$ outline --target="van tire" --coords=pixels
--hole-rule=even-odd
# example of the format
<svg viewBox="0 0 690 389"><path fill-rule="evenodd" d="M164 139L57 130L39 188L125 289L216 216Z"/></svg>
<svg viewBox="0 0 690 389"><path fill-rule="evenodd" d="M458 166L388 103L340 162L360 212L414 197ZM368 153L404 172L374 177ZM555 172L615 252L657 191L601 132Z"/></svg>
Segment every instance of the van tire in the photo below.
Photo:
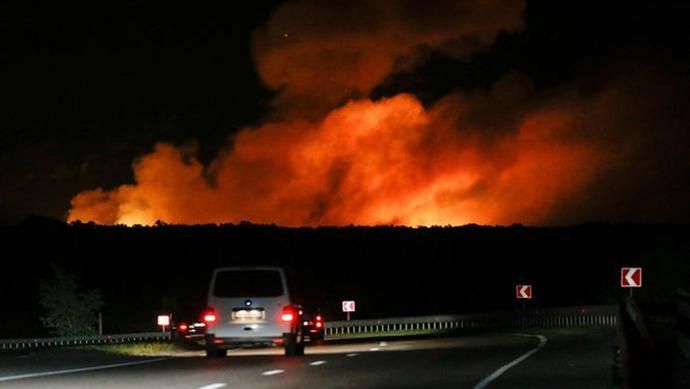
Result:
<svg viewBox="0 0 690 389"><path fill-rule="evenodd" d="M302 356L304 355L305 345L305 343L303 339L298 345L297 355Z"/></svg>
<svg viewBox="0 0 690 389"><path fill-rule="evenodd" d="M304 341L298 341L298 337L294 334L284 334L284 348L285 356L299 356L304 355Z"/></svg>
<svg viewBox="0 0 690 389"><path fill-rule="evenodd" d="M219 358L226 357L227 355L227 351L226 349L222 349L215 347L207 347L206 350L206 356L210 358Z"/></svg>

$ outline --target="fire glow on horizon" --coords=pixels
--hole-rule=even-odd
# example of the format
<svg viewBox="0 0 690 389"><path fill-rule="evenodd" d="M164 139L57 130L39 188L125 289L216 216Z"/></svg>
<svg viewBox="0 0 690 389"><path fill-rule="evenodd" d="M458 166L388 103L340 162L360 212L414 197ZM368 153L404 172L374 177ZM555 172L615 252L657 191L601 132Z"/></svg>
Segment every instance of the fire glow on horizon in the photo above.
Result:
<svg viewBox="0 0 690 389"><path fill-rule="evenodd" d="M135 183L110 190L95 189L78 193L72 200L68 220L93 221L100 224L150 225L159 220L177 224L217 223L246 221L294 226L343 225L435 225L537 223L547 220L559 205L569 200L590 183L594 173L605 166L606 157L594 143L575 135L582 126L580 118L596 105L584 105L571 97L558 104L533 102L529 82L512 73L485 93L452 94L425 108L416 96L405 93L373 101L365 96L388 75L401 69L401 58L411 59L420 44L446 51L451 55L467 55L491 44L499 31L514 31L522 28L522 2L466 2L446 10L431 10L427 16L411 14L401 6L371 24L387 26L375 31L365 25L347 25L340 30L328 18L357 18L358 13L344 15L318 2L303 1L280 6L267 25L255 32L253 39L255 57L262 79L269 87L282 90L275 101L276 118L261 126L238 131L231 144L207 167L195 158L194 150L159 142L152 151L133 164ZM468 37L476 38L473 45L455 44ZM458 13L458 21L446 15L451 11ZM325 21L315 26L307 17ZM305 15L304 19L287 17L292 14ZM375 3L388 8L393 2ZM426 23L411 22L427 17Z"/></svg>
<svg viewBox="0 0 690 389"><path fill-rule="evenodd" d="M524 121L514 134L504 136L488 146L470 132L457 131L448 115L455 101L445 101L428 112L413 95L402 94L381 101L357 100L331 112L319 123L296 121L274 123L240 132L231 150L218 157L211 167L205 168L187 151L169 144L158 144L154 152L141 158L134 165L136 184L122 186L112 191L93 190L81 193L73 199L69 220L92 220L102 224L150 225L158 220L186 224L248 220L259 223L277 223L290 226L309 225L386 224L403 225L494 224L543 220L553 205L587 183L591 163L598 157L585 145L563 143L557 138L569 126L568 113L555 111L538 112Z"/></svg>

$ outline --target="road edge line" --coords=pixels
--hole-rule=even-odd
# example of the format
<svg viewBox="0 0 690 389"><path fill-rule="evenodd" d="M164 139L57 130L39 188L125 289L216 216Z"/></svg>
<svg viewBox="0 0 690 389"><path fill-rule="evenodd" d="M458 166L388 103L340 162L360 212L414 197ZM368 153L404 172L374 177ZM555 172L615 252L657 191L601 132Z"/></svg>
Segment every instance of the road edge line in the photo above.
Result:
<svg viewBox="0 0 690 389"><path fill-rule="evenodd" d="M216 389L227 386L225 383L213 383L215 384L211 384L198 388L199 389Z"/></svg>
<svg viewBox="0 0 690 389"><path fill-rule="evenodd" d="M156 359L151 359L127 362L102 365L80 368L67 369L61 370L47 371L35 373L30 373L11 376L0 377L0 382L3 382L17 380L31 378L36 378L48 376L59 375L91 371L102 370L120 367L130 366L151 363L169 359L170 358L154 358Z"/></svg>
<svg viewBox="0 0 690 389"><path fill-rule="evenodd" d="M484 389L490 383L495 380L507 371L525 360L542 349L544 347L548 340L545 336L538 334L512 334L516 336L537 338L539 341L538 345L512 361L500 367L473 387L476 389Z"/></svg>
<svg viewBox="0 0 690 389"><path fill-rule="evenodd" d="M266 376L273 376L275 375L284 373L286 371L283 369L275 369L273 370L269 370L261 373L261 375Z"/></svg>

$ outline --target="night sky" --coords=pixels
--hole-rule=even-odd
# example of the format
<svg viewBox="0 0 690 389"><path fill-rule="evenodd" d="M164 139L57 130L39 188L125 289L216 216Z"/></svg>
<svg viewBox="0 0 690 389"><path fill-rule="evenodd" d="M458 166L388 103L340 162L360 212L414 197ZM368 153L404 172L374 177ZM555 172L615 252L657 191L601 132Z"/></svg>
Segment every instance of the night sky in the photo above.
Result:
<svg viewBox="0 0 690 389"><path fill-rule="evenodd" d="M482 146L493 141L492 133L509 134L514 122L550 111L544 107L565 106L575 122L576 129L558 137L569 144L585 144L597 156L572 157L593 162L581 184L553 185L562 195L555 199L539 197L539 204L549 204L550 211L535 219L523 218L526 211L478 220L508 224L510 221L561 224L597 220L638 222L690 222L690 3L678 2L527 2L520 20L525 24L500 32L492 40L479 44L471 39L459 43L472 48L448 49L421 40L410 63L395 67L390 73L367 88L331 96L328 81L324 82L325 97L304 98L291 86L279 91L257 73L256 55L273 52L270 30L261 30L263 26L281 26L282 21L270 17L284 7L279 2L244 2L241 8L190 11L125 9L4 9L0 11L0 222L16 222L32 214L66 220L71 201L79 192L101 187L106 190L133 183L132 161L152 151L159 141L196 150L194 155L203 166L209 166L241 129L296 117L316 120L349 99L373 98L376 101L402 92L412 93L430 112L449 95L464 96L474 108L462 119ZM340 195L319 197L318 206L305 207L305 216L281 215L275 220L258 213L247 216L257 222L277 221L278 224L347 224L347 212L335 202L346 192L336 183L331 191ZM330 30L304 19L287 25L307 26L310 33L346 37L352 19ZM353 218L355 223L407 224L420 219L397 214L389 219ZM505 201L489 188L495 181L482 181L466 193L481 192L482 201ZM293 102L301 98L305 105L326 101L327 107L310 107L308 115L295 108ZM169 221L194 222L221 220L183 215ZM362 23L386 23L386 17L362 16ZM268 31L269 40L258 44L256 31ZM423 7L425 2L407 2L405 10ZM334 169L346 176L351 165ZM246 216L223 216L229 222Z"/></svg>

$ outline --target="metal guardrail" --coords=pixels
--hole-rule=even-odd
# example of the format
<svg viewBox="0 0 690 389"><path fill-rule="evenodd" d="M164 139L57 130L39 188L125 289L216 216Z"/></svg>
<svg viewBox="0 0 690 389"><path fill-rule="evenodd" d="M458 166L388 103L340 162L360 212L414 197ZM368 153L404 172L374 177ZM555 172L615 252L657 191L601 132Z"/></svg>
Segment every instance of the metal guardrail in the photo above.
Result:
<svg viewBox="0 0 690 389"><path fill-rule="evenodd" d="M11 350L74 346L123 343L131 343L151 341L170 341L171 337L170 332L147 332L145 333L134 333L124 334L84 336L78 337L29 338L21 339L0 339L0 350Z"/></svg>
<svg viewBox="0 0 690 389"><path fill-rule="evenodd" d="M325 336L341 338L351 336L361 336L390 333L427 333L461 329L514 329L535 327L552 328L586 326L614 326L616 322L616 306L582 306L563 308L535 309L487 313L384 318L378 319L326 322ZM171 332L149 332L98 336L10 339L0 339L0 351L7 350L123 343L132 343L150 341L171 341Z"/></svg>
<svg viewBox="0 0 690 389"><path fill-rule="evenodd" d="M491 313L485 313L387 318L363 320L339 321L326 322L325 335L329 337L342 337L371 334L390 333L438 332L461 329L496 329L543 328L563 328L583 326L615 326L617 319L617 305L609 306L586 306L562 308L537 309Z"/></svg>

